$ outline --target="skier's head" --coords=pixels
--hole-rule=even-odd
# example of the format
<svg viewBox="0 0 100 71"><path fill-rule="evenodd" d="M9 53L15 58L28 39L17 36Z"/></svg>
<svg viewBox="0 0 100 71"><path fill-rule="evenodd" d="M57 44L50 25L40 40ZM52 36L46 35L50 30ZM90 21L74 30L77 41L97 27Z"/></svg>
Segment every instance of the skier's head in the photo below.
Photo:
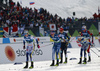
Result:
<svg viewBox="0 0 100 71"><path fill-rule="evenodd" d="M63 30L65 29L61 28L59 29L60 33L63 33L65 31Z"/></svg>
<svg viewBox="0 0 100 71"><path fill-rule="evenodd" d="M83 39L80 37L79 36L78 41L81 41Z"/></svg>
<svg viewBox="0 0 100 71"><path fill-rule="evenodd" d="M28 37L29 33L25 33L25 36Z"/></svg>
<svg viewBox="0 0 100 71"><path fill-rule="evenodd" d="M82 27L82 31L85 32L86 30L86 26L84 24Z"/></svg>
<svg viewBox="0 0 100 71"><path fill-rule="evenodd" d="M51 31L50 33L53 38L55 34L55 31Z"/></svg>
<svg viewBox="0 0 100 71"><path fill-rule="evenodd" d="M78 41L84 40L84 37L78 37Z"/></svg>
<svg viewBox="0 0 100 71"><path fill-rule="evenodd" d="M28 30L25 30L24 33L25 36L27 37L29 35Z"/></svg>

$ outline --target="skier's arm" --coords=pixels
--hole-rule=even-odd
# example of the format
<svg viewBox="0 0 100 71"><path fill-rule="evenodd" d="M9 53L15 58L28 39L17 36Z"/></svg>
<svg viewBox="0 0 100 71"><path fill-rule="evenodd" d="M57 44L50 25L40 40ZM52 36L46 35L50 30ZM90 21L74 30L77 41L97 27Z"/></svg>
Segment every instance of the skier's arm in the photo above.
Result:
<svg viewBox="0 0 100 71"><path fill-rule="evenodd" d="M77 40L80 44L84 44L84 38L78 38L78 40Z"/></svg>
<svg viewBox="0 0 100 71"><path fill-rule="evenodd" d="M93 39L93 35L94 34L90 33L90 31L87 31L89 35L90 34L92 37L92 43L94 43Z"/></svg>
<svg viewBox="0 0 100 71"><path fill-rule="evenodd" d="M36 43L38 44L38 39L36 39Z"/></svg>
<svg viewBox="0 0 100 71"><path fill-rule="evenodd" d="M25 39L23 39L23 49L25 49Z"/></svg>
<svg viewBox="0 0 100 71"><path fill-rule="evenodd" d="M66 32L66 36L68 39L69 42L70 38Z"/></svg>
<svg viewBox="0 0 100 71"><path fill-rule="evenodd" d="M82 32L81 31L80 35L83 36Z"/></svg>
<svg viewBox="0 0 100 71"><path fill-rule="evenodd" d="M61 39L60 39L56 41L53 42L57 43L61 42Z"/></svg>
<svg viewBox="0 0 100 71"><path fill-rule="evenodd" d="M77 41L81 44L83 44L85 43L81 40L80 42L79 40Z"/></svg>
<svg viewBox="0 0 100 71"><path fill-rule="evenodd" d="M35 41L36 39L37 47L40 48L38 41L38 39L34 37L33 38Z"/></svg>
<svg viewBox="0 0 100 71"><path fill-rule="evenodd" d="M66 39L67 42L68 40L69 42L70 38L66 32L67 41Z"/></svg>

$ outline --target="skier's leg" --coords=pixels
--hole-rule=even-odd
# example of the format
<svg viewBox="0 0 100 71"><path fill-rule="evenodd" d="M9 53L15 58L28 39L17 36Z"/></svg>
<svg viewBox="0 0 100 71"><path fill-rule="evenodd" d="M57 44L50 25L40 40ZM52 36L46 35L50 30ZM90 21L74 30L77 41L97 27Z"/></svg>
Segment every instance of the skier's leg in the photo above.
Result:
<svg viewBox="0 0 100 71"><path fill-rule="evenodd" d="M52 52L52 64L49 66L54 66L55 54L55 47L53 45Z"/></svg>

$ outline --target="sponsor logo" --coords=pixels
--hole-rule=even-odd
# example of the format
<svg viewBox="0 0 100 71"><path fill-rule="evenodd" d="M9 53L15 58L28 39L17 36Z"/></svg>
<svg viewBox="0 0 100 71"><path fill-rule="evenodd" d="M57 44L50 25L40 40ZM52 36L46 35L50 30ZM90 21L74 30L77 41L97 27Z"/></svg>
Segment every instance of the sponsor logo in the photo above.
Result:
<svg viewBox="0 0 100 71"><path fill-rule="evenodd" d="M23 41L23 39L13 39L14 42L21 41Z"/></svg>
<svg viewBox="0 0 100 71"><path fill-rule="evenodd" d="M34 50L34 51L32 55L43 55L43 51L41 49L38 49Z"/></svg>
<svg viewBox="0 0 100 71"><path fill-rule="evenodd" d="M11 46L6 46L5 51L6 56L10 61L14 61L15 59L15 53Z"/></svg>
<svg viewBox="0 0 100 71"><path fill-rule="evenodd" d="M14 42L16 42L16 39L13 39Z"/></svg>
<svg viewBox="0 0 100 71"><path fill-rule="evenodd" d="M18 57L23 56L27 55L26 54L26 50L22 50L18 49L17 51L16 49L16 53ZM43 51L40 49L35 49L32 55L43 55Z"/></svg>
<svg viewBox="0 0 100 71"><path fill-rule="evenodd" d="M26 54L26 50L22 50L18 49L16 52L18 57L21 56L25 56Z"/></svg>

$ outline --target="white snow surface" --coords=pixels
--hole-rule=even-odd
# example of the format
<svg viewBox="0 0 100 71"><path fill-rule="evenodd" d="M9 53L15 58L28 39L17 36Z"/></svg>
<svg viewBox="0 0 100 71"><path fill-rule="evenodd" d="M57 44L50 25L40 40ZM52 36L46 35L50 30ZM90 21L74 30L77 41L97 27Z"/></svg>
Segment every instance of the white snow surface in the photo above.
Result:
<svg viewBox="0 0 100 71"><path fill-rule="evenodd" d="M34 8L34 7L38 9L42 7L42 8L47 9L47 12L48 10L51 14L55 15L53 14L59 14L57 15L63 18L72 17L73 16L73 12L77 13L76 14L75 18L76 17L81 18L81 17L85 17L89 18L94 16L91 16L95 13L99 14L98 13L98 7L100 7L100 0L12 0L15 2L20 1L18 2L22 1L22 4L20 4L24 7L30 7ZM35 4L33 5L29 5L29 2L35 2Z"/></svg>
<svg viewBox="0 0 100 71"><path fill-rule="evenodd" d="M41 61L37 62L39 61L35 62L34 63L34 68L32 69L23 69L23 68L25 65L25 63L17 65L11 64L1 64L0 67L0 71L100 71L100 57L96 57L98 56L96 55L91 51L92 61L87 63L88 64L77 64L79 61L80 52L80 48L70 48L67 50L71 53L68 53L68 63L66 64L60 64L60 65L56 67L57 66L50 67L51 61L52 60L48 61ZM94 48L90 48L97 53L99 55L100 55L100 51L99 53L98 50ZM70 60L70 58L78 58L75 60ZM100 46L98 49L100 50ZM30 64L29 65L30 67Z"/></svg>

